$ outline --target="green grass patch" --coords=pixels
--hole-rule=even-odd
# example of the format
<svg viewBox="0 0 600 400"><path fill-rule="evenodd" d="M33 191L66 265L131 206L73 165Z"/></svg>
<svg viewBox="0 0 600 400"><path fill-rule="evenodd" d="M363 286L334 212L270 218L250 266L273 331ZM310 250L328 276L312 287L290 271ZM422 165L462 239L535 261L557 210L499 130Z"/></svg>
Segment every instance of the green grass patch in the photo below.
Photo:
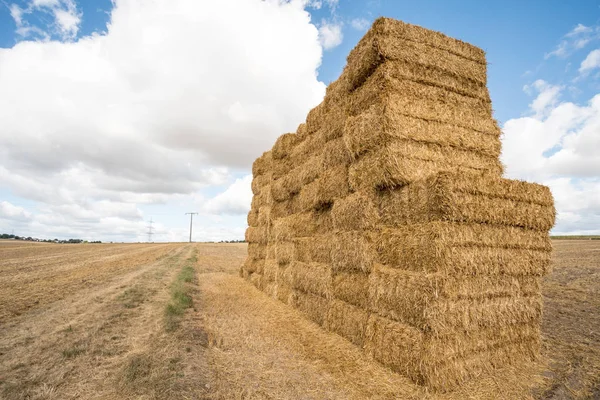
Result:
<svg viewBox="0 0 600 400"><path fill-rule="evenodd" d="M193 300L191 294L193 287L192 285L195 281L196 275L194 266L197 260L196 251L186 261L182 269L177 276L171 286L171 298L165 309L165 327L167 331L173 331L177 329L186 310L193 306Z"/></svg>
<svg viewBox="0 0 600 400"><path fill-rule="evenodd" d="M118 296L118 300L122 302L123 306L126 308L135 308L145 301L146 297L146 293L142 288L138 286L134 286L125 290L122 294Z"/></svg>
<svg viewBox="0 0 600 400"><path fill-rule="evenodd" d="M81 347L71 347L73 348L66 349L62 351L63 358L64 357L70 359L70 358L74 358L86 352L86 349Z"/></svg>
<svg viewBox="0 0 600 400"><path fill-rule="evenodd" d="M550 237L551 239L560 240L600 240L600 236L596 235L551 235Z"/></svg>

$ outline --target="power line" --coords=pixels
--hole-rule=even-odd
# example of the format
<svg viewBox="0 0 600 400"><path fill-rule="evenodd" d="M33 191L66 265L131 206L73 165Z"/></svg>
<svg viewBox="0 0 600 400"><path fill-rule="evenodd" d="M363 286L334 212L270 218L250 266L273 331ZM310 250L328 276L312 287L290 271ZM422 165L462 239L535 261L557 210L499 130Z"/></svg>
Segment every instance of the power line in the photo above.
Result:
<svg viewBox="0 0 600 400"><path fill-rule="evenodd" d="M149 222L149 225L147 226L148 232L147 230L148 238L148 242L152 242L152 235L154 234L153 229L154 229L152 225L153 225L153 221L152 216Z"/></svg>
<svg viewBox="0 0 600 400"><path fill-rule="evenodd" d="M196 212L187 212L189 213L185 213L185 215L190 215L190 226L189 241L191 244L192 240L192 227L193 215L198 215L198 213Z"/></svg>

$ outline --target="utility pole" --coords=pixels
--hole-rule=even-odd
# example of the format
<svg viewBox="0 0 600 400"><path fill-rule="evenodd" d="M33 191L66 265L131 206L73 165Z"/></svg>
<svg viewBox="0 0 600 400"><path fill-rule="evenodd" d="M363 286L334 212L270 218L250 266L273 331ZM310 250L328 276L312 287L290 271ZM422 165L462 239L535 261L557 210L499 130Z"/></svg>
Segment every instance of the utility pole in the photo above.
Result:
<svg viewBox="0 0 600 400"><path fill-rule="evenodd" d="M185 215L190 215L190 228L189 241L191 244L192 240L192 227L193 215L198 215L198 213L196 212L187 212L189 213L185 213Z"/></svg>
<svg viewBox="0 0 600 400"><path fill-rule="evenodd" d="M153 221L152 216L149 222L149 225L147 226L148 232L147 230L148 238L148 242L152 242L152 235L154 234L153 229L153 225L152 227Z"/></svg>

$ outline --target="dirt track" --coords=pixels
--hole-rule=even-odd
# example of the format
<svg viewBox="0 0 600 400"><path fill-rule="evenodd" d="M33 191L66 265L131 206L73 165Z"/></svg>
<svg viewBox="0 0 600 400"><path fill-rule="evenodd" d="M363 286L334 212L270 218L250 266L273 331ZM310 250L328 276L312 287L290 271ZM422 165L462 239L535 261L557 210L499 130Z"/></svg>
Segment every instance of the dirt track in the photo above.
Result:
<svg viewBox="0 0 600 400"><path fill-rule="evenodd" d="M544 364L504 370L470 383L459 392L435 396L370 360L357 348L338 336L320 329L295 310L273 300L238 277L237 272L246 252L245 245L174 244L170 245L101 245L0 247L0 396L7 399L106 399L171 398L220 399L281 398L334 399L394 398L409 399L434 398L460 399L465 398L515 399L531 397L547 399L592 398L600 394L600 241L557 241L554 271L545 281ZM180 328L174 332L164 331L164 314L174 276L196 251L197 282L193 284L194 309L188 310Z"/></svg>

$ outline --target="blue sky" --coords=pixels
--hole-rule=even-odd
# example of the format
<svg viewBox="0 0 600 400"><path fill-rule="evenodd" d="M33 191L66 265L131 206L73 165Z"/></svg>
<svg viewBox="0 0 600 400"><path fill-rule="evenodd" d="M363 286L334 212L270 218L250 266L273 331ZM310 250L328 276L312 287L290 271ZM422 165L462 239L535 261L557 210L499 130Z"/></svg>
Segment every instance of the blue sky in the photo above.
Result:
<svg viewBox="0 0 600 400"><path fill-rule="evenodd" d="M156 6L142 6L140 1L0 0L0 57L0 105L21 104L0 136L6 153L0 152L0 231L47 237L136 241L144 239L144 227L152 216L157 226L156 240L184 240L187 230L185 211L201 210L196 226L195 240L241 238L245 227L250 161L280 133L291 131L322 95L323 86L338 78L347 55L377 16L387 16L433 29L483 48L488 55L488 84L496 116L505 130L504 160L508 177L532 180L552 186L560 216L555 233L600 233L600 174L598 158L585 152L598 142L596 108L590 101L599 93L598 64L592 53L600 47L600 1L413 1L311 1L299 10L280 5L264 6L258 0L236 7L183 0L166 1ZM244 32L272 28L268 42L247 42ZM230 118L225 122L215 116L226 104ZM198 115L193 106L197 97L208 114ZM142 179L153 180L140 188L126 189ZM543 133L557 126L562 130L549 136ZM109 152L113 148L131 148L116 155ZM231 74L205 78L231 68ZM264 103L250 104L248 98L262 98ZM220 58L231 58L226 66L218 63ZM290 47L298 50L283 61ZM303 9L310 14L310 21L302 19ZM291 93L302 92L293 104ZM253 131L241 132L241 126L251 126ZM115 7L112 29L107 29ZM259 121L258 113L272 119ZM36 139L32 150L27 138ZM78 146L66 137L77 137ZM280 73L288 68L294 76ZM174 101L181 106L169 110ZM245 78L240 71L253 72ZM178 126L176 133L166 126ZM261 71L273 67L269 75ZM310 76L315 69L319 79Z"/></svg>

